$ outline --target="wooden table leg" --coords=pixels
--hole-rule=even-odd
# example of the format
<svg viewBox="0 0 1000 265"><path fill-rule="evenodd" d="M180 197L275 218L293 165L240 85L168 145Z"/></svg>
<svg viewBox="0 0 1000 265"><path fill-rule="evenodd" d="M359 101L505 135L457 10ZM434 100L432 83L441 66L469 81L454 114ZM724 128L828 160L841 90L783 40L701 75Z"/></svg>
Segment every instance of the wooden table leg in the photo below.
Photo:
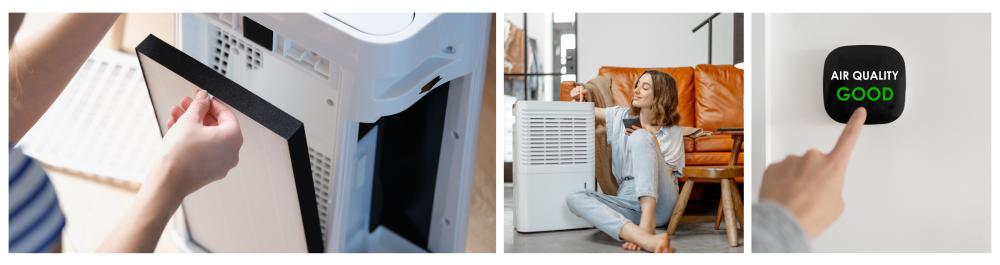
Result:
<svg viewBox="0 0 1000 265"><path fill-rule="evenodd" d="M714 229L717 230L719 229L720 223L722 219L723 213L723 200L721 196L720 197L720 201L719 201L717 213L715 221Z"/></svg>
<svg viewBox="0 0 1000 265"><path fill-rule="evenodd" d="M732 179L727 178L722 180L722 183L723 203L727 234L730 247L735 247L739 245L738 242L736 225L733 198L731 186Z"/></svg>
<svg viewBox="0 0 1000 265"><path fill-rule="evenodd" d="M738 187L735 181L730 181L731 190L734 203L734 208L736 215L738 223L739 221L740 228L745 230L744 221L743 203L742 202Z"/></svg>
<svg viewBox="0 0 1000 265"><path fill-rule="evenodd" d="M734 141L733 146L731 152L731 158L730 156L729 166L735 166L738 160L739 151L740 147L742 144L743 140L743 136L741 135L735 135L732 137Z"/></svg>
<svg viewBox="0 0 1000 265"><path fill-rule="evenodd" d="M680 193L670 220L667 229L667 235L673 235L684 211L692 189L693 189L694 181L689 178L685 183Z"/></svg>

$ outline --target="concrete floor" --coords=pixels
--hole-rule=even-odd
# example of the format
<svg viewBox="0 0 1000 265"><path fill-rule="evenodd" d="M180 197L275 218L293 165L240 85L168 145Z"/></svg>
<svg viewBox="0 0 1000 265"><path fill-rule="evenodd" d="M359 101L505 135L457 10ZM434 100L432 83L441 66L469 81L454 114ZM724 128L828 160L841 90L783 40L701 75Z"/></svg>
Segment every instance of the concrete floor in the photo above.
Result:
<svg viewBox="0 0 1000 265"><path fill-rule="evenodd" d="M513 187L511 183L504 183L504 253L525 252L552 253L646 253L642 251L627 251L621 248L622 243L616 241L606 234L595 228L561 231L530 233L519 233L514 230L513 217ZM738 237L739 247L730 247L726 238L725 222L721 223L719 231L714 229L714 222L718 204L718 200L697 200L689 203L678 227L671 239L671 246L679 253L744 253L743 231L739 230ZM666 226L655 229L657 234L666 232Z"/></svg>

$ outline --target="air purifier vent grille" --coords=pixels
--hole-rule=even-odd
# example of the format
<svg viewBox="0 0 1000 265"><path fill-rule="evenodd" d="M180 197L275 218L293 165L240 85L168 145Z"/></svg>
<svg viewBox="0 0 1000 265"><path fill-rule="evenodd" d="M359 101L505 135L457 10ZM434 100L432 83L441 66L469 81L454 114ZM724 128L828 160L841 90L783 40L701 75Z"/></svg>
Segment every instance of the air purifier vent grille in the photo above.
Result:
<svg viewBox="0 0 1000 265"><path fill-rule="evenodd" d="M316 200L319 216L322 236L325 243L327 226L327 217L330 213L330 209L328 208L328 204L331 198L331 184L332 159L312 147L309 147L309 153L311 169L313 174L314 185Z"/></svg>
<svg viewBox="0 0 1000 265"><path fill-rule="evenodd" d="M520 143L515 146L515 152L520 153L515 160L526 166L594 164L594 119L593 108L582 108L578 105L566 102L547 102L543 104L524 104L531 105L514 112L517 120L514 134L515 140Z"/></svg>
<svg viewBox="0 0 1000 265"><path fill-rule="evenodd" d="M233 35L226 31L217 27L210 26L211 33L209 38L210 42L208 46L209 52L212 56L213 60L210 64L214 70L226 76L235 68L231 67L236 57L242 53L245 53L245 70L249 71L259 69L263 66L261 54L261 49L253 45L253 42L247 41L243 38L237 35Z"/></svg>

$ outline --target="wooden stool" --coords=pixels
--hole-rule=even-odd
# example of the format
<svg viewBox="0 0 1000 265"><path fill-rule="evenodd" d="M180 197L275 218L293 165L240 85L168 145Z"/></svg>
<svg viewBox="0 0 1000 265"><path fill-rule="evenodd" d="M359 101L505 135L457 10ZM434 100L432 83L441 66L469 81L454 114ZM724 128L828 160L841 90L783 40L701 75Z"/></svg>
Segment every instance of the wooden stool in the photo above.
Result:
<svg viewBox="0 0 1000 265"><path fill-rule="evenodd" d="M739 246L737 235L737 222L743 227L743 206L736 183L735 178L743 177L743 166L737 165L738 152L743 140L743 132L725 132L733 135L734 142L729 166L688 166L684 168L683 174L687 179L680 193L667 228L667 234L673 235L686 207L690 194L695 182L712 183L721 183L722 196L719 209L725 218L728 241L731 247ZM720 219L717 214L716 228L717 230Z"/></svg>
<svg viewBox="0 0 1000 265"><path fill-rule="evenodd" d="M734 201L740 208L742 205L741 197L738 188L735 184L743 183L743 177L734 178L732 190ZM714 229L718 230L720 225L721 220L722 220L724 215L723 210L723 201L720 196L720 201L718 207ZM740 221L741 220L740 224L740 228L743 229L742 218L742 211L737 211L737 215Z"/></svg>
<svg viewBox="0 0 1000 265"><path fill-rule="evenodd" d="M742 226L743 222L743 205L739 197L734 178L743 176L743 166L737 166L733 167L725 166L690 166L684 168L684 175L689 176L680 193L667 228L667 234L673 235L687 204L690 194L695 182L710 183L721 183L722 197L722 205L721 209L725 217L727 234L730 246L734 247L738 246L737 232L736 223Z"/></svg>

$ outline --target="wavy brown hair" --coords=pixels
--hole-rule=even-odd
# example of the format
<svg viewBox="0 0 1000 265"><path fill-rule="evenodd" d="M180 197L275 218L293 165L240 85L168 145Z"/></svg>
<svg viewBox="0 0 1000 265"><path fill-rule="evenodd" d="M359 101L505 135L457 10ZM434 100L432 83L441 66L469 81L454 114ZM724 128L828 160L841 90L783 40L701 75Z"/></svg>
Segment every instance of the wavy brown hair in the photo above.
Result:
<svg viewBox="0 0 1000 265"><path fill-rule="evenodd" d="M652 69L646 71L636 79L634 89L638 88L639 80L643 75L649 74L652 80L653 94L653 105L651 106L653 115L652 126L675 126L680 120L680 116L678 110L679 99L676 81L671 75L661 71ZM638 116L640 112L640 108L630 105L629 115Z"/></svg>

